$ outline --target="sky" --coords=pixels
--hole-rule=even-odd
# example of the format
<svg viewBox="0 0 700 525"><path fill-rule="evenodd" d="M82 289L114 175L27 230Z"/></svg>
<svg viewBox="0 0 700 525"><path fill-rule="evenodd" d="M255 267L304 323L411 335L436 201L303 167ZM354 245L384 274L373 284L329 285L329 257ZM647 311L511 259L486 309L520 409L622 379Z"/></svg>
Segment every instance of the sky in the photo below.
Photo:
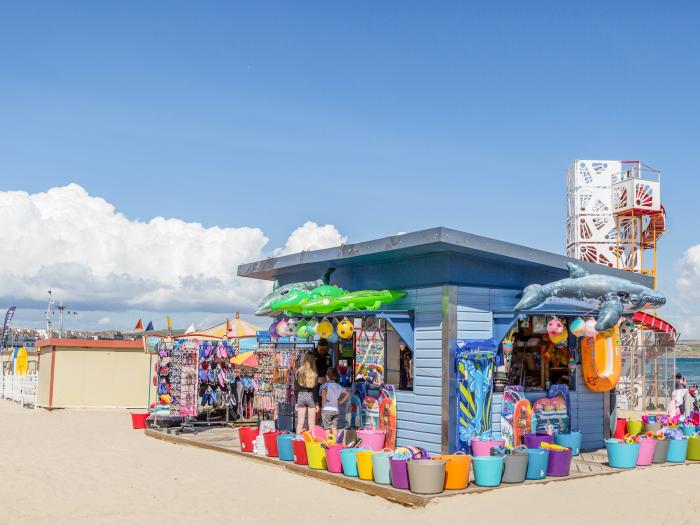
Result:
<svg viewBox="0 0 700 525"><path fill-rule="evenodd" d="M695 2L511 2L132 2L75 2L6 3L0 17L0 261L0 307L18 304L15 325L42 326L47 288L78 312L67 328L131 328L139 316L162 326L168 312L178 325L212 323L235 311L249 313L266 285L235 277L236 265L270 255L369 239L442 225L564 254L566 241L565 170L574 159L639 159L662 171L662 200L668 213L669 231L659 243L659 287L670 299L663 313L688 336L700 337L700 236L697 232L698 168L693 160L700 132L700 40L697 36L700 9Z"/></svg>

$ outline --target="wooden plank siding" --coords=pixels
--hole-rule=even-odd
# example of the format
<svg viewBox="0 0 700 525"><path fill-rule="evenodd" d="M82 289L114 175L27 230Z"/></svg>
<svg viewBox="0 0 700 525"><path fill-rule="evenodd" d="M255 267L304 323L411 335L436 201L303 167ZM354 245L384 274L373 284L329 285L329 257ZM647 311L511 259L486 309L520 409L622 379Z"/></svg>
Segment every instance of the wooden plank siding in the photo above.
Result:
<svg viewBox="0 0 700 525"><path fill-rule="evenodd" d="M415 314L414 323L415 337L413 370L414 374L414 391L397 391L397 446L413 445L422 447L433 453L441 453L442 429L441 425L442 361L442 287L432 287L410 290L404 299L392 304L392 309L403 310L413 310Z"/></svg>

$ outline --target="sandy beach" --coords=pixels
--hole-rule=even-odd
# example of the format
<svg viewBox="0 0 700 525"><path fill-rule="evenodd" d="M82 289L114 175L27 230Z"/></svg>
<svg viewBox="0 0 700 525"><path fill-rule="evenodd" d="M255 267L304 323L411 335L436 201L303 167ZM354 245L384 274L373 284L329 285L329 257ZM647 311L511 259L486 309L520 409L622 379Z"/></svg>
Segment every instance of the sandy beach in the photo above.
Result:
<svg viewBox="0 0 700 525"><path fill-rule="evenodd" d="M0 439L4 456L0 469L4 492L0 522L8 524L135 524L148 523L189 524L209 522L277 523L301 520L324 521L341 524L362 522L419 524L464 522L465 518L501 523L542 523L544 515L556 520L566 517L567 523L589 523L594 520L610 523L697 523L700 504L698 489L699 464L594 477L581 480L509 488L488 493L447 498L422 509L408 509L392 503L282 471L275 467L210 451L170 444L146 437L139 431L131 430L129 416L125 411L27 410L0 399L3 428ZM493 509L501 509L495 517Z"/></svg>

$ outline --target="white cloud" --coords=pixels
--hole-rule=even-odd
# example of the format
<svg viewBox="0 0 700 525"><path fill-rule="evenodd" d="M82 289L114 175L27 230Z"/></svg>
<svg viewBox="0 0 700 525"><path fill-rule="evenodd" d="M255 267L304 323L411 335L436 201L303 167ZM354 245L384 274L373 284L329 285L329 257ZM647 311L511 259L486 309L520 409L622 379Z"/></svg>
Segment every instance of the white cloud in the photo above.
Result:
<svg viewBox="0 0 700 525"><path fill-rule="evenodd" d="M110 317L102 317L96 322L100 325L108 325L112 323L112 321Z"/></svg>
<svg viewBox="0 0 700 525"><path fill-rule="evenodd" d="M0 192L0 222L3 226L3 238L0 246L0 298L26 303L25 307L40 308L50 288L53 295L82 310L129 310L227 312L251 310L265 292L269 283L235 277L238 264L263 259L268 239L261 229L253 227L222 228L216 227L206 228L198 223L157 217L145 222L130 220L102 198L91 196L78 184L71 184L33 195L22 191ZM327 247L345 240L332 225L320 226L310 222L293 232L279 253Z"/></svg>
<svg viewBox="0 0 700 525"><path fill-rule="evenodd" d="M341 235L333 225L329 225L319 226L316 222L307 221L304 225L294 230L288 239L284 247L274 250L274 256L296 253L307 250L316 250L343 244L347 241L347 237Z"/></svg>
<svg viewBox="0 0 700 525"><path fill-rule="evenodd" d="M697 302L700 297L700 243L686 250L677 264L678 274L676 281L676 288L679 292L677 299L679 314L675 315L676 325L681 333L681 337L685 339L700 338L700 312L697 307Z"/></svg>

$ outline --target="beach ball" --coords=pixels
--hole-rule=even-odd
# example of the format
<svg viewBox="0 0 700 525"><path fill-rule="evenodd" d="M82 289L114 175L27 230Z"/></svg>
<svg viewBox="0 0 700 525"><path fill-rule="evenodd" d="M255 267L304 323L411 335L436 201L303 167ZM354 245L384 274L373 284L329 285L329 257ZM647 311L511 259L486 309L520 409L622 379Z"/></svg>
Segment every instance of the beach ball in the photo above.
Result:
<svg viewBox="0 0 700 525"><path fill-rule="evenodd" d="M585 326L585 322L579 317L570 322L569 327L571 333L576 337L580 337L584 335Z"/></svg>
<svg viewBox="0 0 700 525"><path fill-rule="evenodd" d="M303 320L298 323L297 322L296 331L296 336L300 338L301 339L307 339L311 337L311 336L308 330L307 322Z"/></svg>
<svg viewBox="0 0 700 525"><path fill-rule="evenodd" d="M317 330L317 334L322 338L329 338L333 333L333 327L331 323L325 317L318 325Z"/></svg>
<svg viewBox="0 0 700 525"><path fill-rule="evenodd" d="M627 319L621 322L619 326L619 332L622 337L632 335L634 328L634 321Z"/></svg>
<svg viewBox="0 0 700 525"><path fill-rule="evenodd" d="M564 329L563 323L559 319L555 317L547 323L547 333L550 339L551 340L556 343L557 341L554 340L554 338L558 338L563 333Z"/></svg>
<svg viewBox="0 0 700 525"><path fill-rule="evenodd" d="M307 323L307 330L311 337L315 336L317 334L318 324L319 324L317 320L313 319Z"/></svg>
<svg viewBox="0 0 700 525"><path fill-rule="evenodd" d="M587 337L595 337L598 333L596 329L595 330L596 320L591 318L591 319L586 320L584 326L584 335Z"/></svg>
<svg viewBox="0 0 700 525"><path fill-rule="evenodd" d="M346 318L338 323L337 330L338 336L343 339L348 339L353 336L354 328L353 323Z"/></svg>
<svg viewBox="0 0 700 525"><path fill-rule="evenodd" d="M276 326L276 331L277 335L281 337L285 337L288 335L287 328L287 324L286 320L282 319L284 320L279 321Z"/></svg>
<svg viewBox="0 0 700 525"><path fill-rule="evenodd" d="M565 327L563 330L560 334L550 336L550 341L556 345L563 342L567 340L568 336L568 332Z"/></svg>
<svg viewBox="0 0 700 525"><path fill-rule="evenodd" d="M294 319L291 319L287 320L287 336L291 336L295 335L297 326L297 321Z"/></svg>

